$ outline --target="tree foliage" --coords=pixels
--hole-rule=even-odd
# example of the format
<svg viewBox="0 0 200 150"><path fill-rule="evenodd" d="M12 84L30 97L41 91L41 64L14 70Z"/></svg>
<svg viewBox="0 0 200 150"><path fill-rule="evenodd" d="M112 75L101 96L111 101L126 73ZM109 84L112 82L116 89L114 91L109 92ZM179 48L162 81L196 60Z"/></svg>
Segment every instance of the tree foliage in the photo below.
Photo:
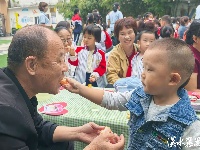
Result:
<svg viewBox="0 0 200 150"><path fill-rule="evenodd" d="M120 6L122 12L124 16L131 16L135 18L139 15L142 15L146 12L151 12L155 15L159 17L160 17L166 14L173 16L176 16L177 12L178 4L179 6L182 0L174 0L176 1L170 0L117 0L117 2L119 2L121 7ZM62 2L58 2L57 7L58 11L64 16L64 18L71 18L73 15L74 10L77 6L80 10L81 14L84 22L86 19L87 14L92 12L92 10L96 9L100 12L105 22L105 18L106 14L112 10L113 4L116 0L72 0L68 3L64 0ZM190 0L197 4L198 0L197 0Z"/></svg>

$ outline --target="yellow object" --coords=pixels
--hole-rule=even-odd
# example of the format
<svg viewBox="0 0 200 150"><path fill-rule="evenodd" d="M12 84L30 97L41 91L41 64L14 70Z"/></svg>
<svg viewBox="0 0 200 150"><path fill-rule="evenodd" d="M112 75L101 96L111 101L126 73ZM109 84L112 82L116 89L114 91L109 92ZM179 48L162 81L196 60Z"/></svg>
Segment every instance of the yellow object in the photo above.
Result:
<svg viewBox="0 0 200 150"><path fill-rule="evenodd" d="M93 84L88 84L88 88L89 86L91 89L92 85Z"/></svg>
<svg viewBox="0 0 200 150"><path fill-rule="evenodd" d="M54 7L52 8L50 8L50 12L56 12L56 8Z"/></svg>
<svg viewBox="0 0 200 150"><path fill-rule="evenodd" d="M15 13L16 21L16 29L19 29L23 27L18 23L18 19L19 15L18 13Z"/></svg>
<svg viewBox="0 0 200 150"><path fill-rule="evenodd" d="M127 119L130 119L130 112L128 110L127 115Z"/></svg>

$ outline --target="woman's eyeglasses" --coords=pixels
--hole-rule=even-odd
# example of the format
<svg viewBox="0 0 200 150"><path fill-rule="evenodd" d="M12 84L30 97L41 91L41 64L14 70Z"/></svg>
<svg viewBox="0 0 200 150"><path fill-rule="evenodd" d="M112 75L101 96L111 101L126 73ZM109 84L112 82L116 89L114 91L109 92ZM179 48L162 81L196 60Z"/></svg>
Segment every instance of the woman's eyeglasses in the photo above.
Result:
<svg viewBox="0 0 200 150"><path fill-rule="evenodd" d="M72 41L72 38L69 38L65 39L61 39L63 43L69 42L68 43Z"/></svg>

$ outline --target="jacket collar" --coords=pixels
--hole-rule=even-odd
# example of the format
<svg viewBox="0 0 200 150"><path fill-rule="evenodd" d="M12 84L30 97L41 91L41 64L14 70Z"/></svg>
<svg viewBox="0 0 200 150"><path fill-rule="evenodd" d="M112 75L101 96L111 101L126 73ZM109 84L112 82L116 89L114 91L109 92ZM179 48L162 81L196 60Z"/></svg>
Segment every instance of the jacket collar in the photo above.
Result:
<svg viewBox="0 0 200 150"><path fill-rule="evenodd" d="M120 43L116 46L117 51L120 53L120 59L122 60L126 60L127 58L127 57ZM133 47L135 51L136 54L138 50L137 45L138 44L133 43Z"/></svg>
<svg viewBox="0 0 200 150"><path fill-rule="evenodd" d="M96 54L97 50L97 47L95 45L95 49L93 53L94 54ZM85 46L85 48L88 52L89 50L88 46Z"/></svg>
<svg viewBox="0 0 200 150"><path fill-rule="evenodd" d="M182 89L178 90L178 95L180 98L180 100L175 104L167 110L161 114L163 120L161 121L167 121L168 116L169 117L172 118L172 119L187 125L189 125L197 119L196 113L195 112L191 105L190 99L189 98L185 89ZM126 106L131 112L138 116L142 115L145 111L146 110L148 110L150 103L152 99L152 95L146 94L143 89L143 87L138 87L131 96L130 102L127 103ZM184 109L184 113L183 111Z"/></svg>

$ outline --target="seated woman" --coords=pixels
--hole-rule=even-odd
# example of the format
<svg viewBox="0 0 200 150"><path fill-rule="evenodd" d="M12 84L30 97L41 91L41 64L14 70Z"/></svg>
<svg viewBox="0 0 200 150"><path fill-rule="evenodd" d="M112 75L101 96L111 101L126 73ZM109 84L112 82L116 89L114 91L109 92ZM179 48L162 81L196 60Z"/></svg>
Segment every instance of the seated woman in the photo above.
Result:
<svg viewBox="0 0 200 150"><path fill-rule="evenodd" d="M193 91L200 92L200 20L194 20L190 26L186 34L186 43L189 44L192 51L194 55L195 59L195 67L193 72L190 78L189 82L186 86L185 88L189 91Z"/></svg>
<svg viewBox="0 0 200 150"><path fill-rule="evenodd" d="M137 52L137 48L135 44L134 43L135 37L137 33L137 26L136 19L135 21L132 17L128 17L126 18L120 19L116 21L114 29L114 33L120 43L113 48L113 49L110 53L107 64L107 80L109 84L114 84L117 80L121 78L129 77L131 76L132 68L131 61L134 56Z"/></svg>

